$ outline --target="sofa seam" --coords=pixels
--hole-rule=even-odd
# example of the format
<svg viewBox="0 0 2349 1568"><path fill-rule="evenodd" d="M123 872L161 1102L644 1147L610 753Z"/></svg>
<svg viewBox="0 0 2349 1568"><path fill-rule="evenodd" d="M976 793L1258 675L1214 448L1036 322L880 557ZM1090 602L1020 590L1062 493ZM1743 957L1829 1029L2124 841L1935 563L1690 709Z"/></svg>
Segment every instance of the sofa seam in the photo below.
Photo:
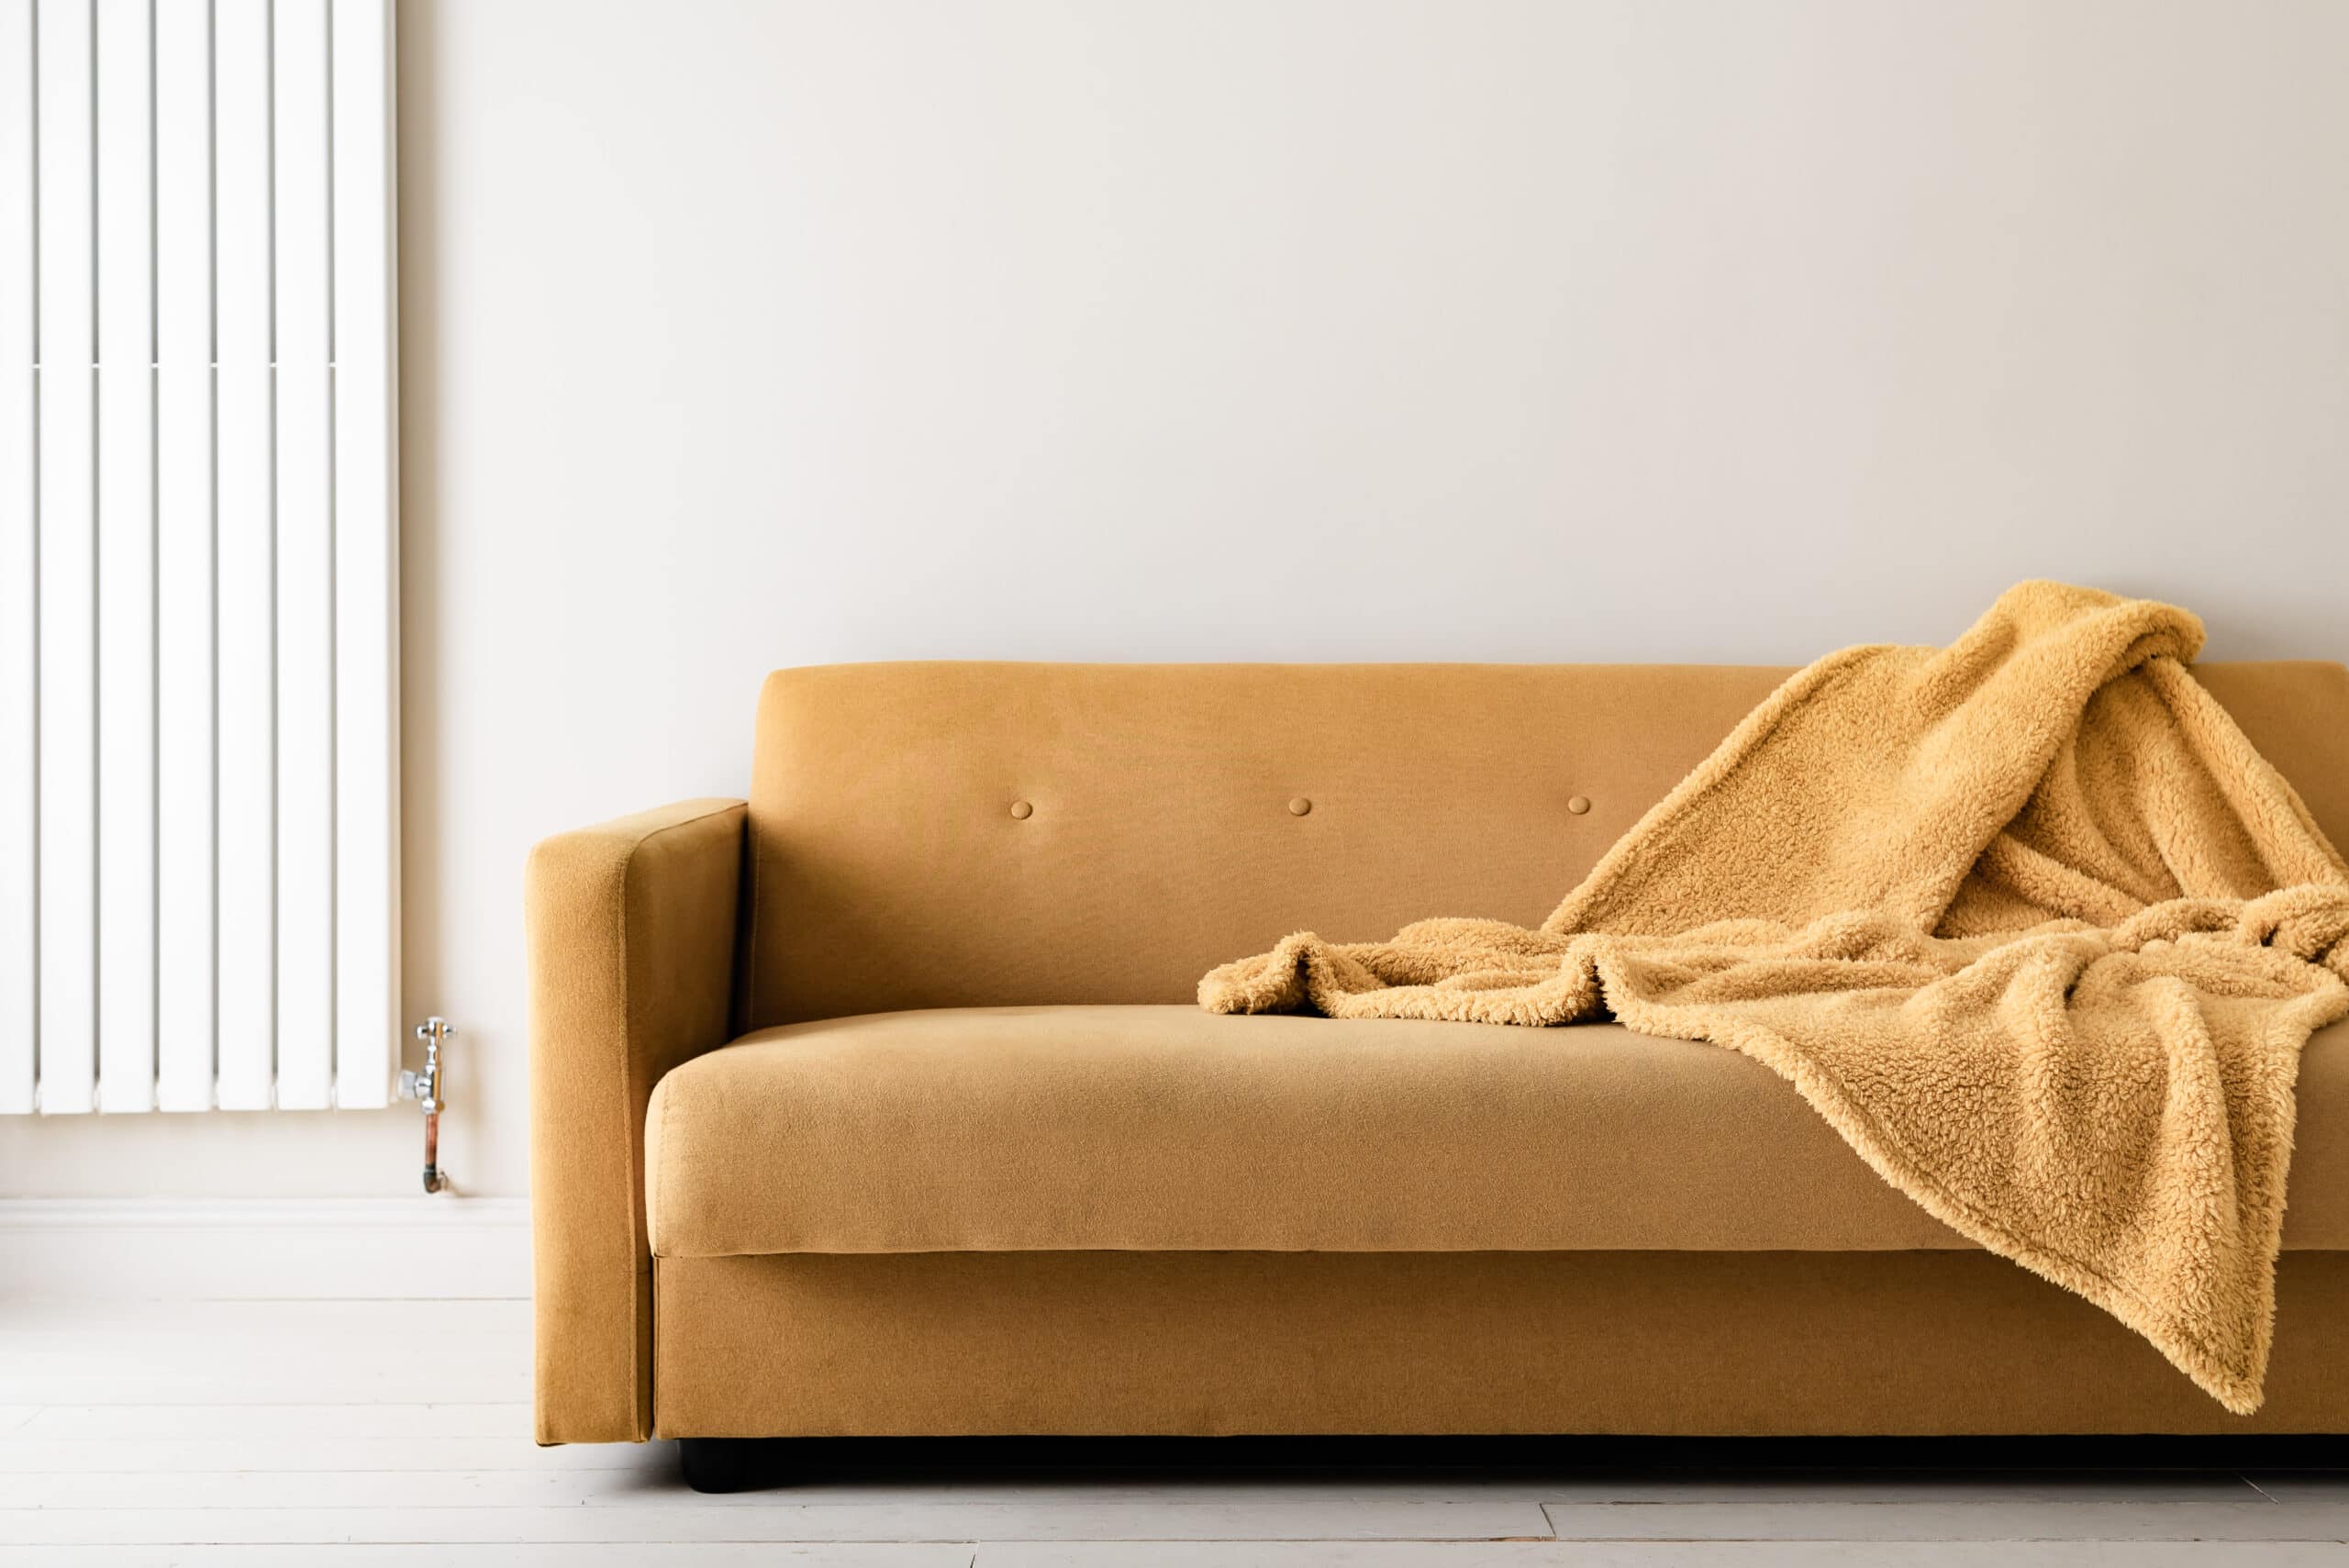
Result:
<svg viewBox="0 0 2349 1568"><path fill-rule="evenodd" d="M631 1378L631 1440L644 1441L651 1430L656 1357L649 1342L653 1305L651 1274L651 1221L642 1197L647 1189L647 1171L640 1148L641 1129L631 1126L637 1069L629 934L629 912L635 863L641 849L655 839L732 810L742 802L730 802L651 828L629 841L619 860L614 921L622 1051L622 1145L629 1152L630 1188L630 1361L641 1360ZM645 1231L640 1242L635 1231L640 1213Z"/></svg>
<svg viewBox="0 0 2349 1568"><path fill-rule="evenodd" d="M759 933L761 915L760 877L763 858L750 822L750 796L758 793L760 769L759 746L754 742L765 737L767 697L775 684L779 671L763 681L757 710L750 795L743 800L744 817L742 855L747 863L745 893L750 905L736 961L742 966L740 988L742 1016L730 1020L736 1029L746 1032L754 1028L759 1018Z"/></svg>
<svg viewBox="0 0 2349 1568"><path fill-rule="evenodd" d="M635 859L641 845L664 828L631 840L621 855L613 914L621 1041L621 1147L628 1151L630 1193L629 1271L630 1301L629 1352L631 1368L629 1420L631 1440L640 1440L651 1404L653 1357L647 1346L650 1334L638 1327L651 1310L643 1271L638 1264L639 1241L635 1233L644 1189L642 1162L639 1149L640 1130L629 1127L634 1096L636 1030L632 1013L632 988L629 951L628 914ZM649 1227L642 1251L649 1256Z"/></svg>
<svg viewBox="0 0 2349 1568"><path fill-rule="evenodd" d="M673 1092L669 1100L662 1102L661 1111L662 1143L664 1150L669 1147L671 1139L671 1127L675 1095ZM653 1217L648 1203L647 1225L648 1229L647 1241L649 1253L655 1261L656 1269L660 1253L652 1244ZM646 1165L645 1180L650 1193L650 1173L652 1162L648 1155ZM669 1195L664 1187L662 1195L665 1200ZM665 1213L665 1201L662 1207Z"/></svg>
<svg viewBox="0 0 2349 1568"><path fill-rule="evenodd" d="M736 960L742 967L742 1017L732 1021L744 1032L753 1028L758 1016L758 966L760 908L759 884L762 858L749 819L749 804L744 801L743 857L747 862L749 912L740 950Z"/></svg>
<svg viewBox="0 0 2349 1568"><path fill-rule="evenodd" d="M743 845L740 853L746 863L747 895L751 903L747 917L743 922L736 961L743 969L740 978L741 1016L729 1020L735 1029L747 1030L757 1015L757 965L759 906L758 896L759 856L749 821L749 802L747 795L744 801ZM751 785L751 793L757 793L759 767L756 741L765 731L766 695L774 677L771 674L762 684L756 717Z"/></svg>

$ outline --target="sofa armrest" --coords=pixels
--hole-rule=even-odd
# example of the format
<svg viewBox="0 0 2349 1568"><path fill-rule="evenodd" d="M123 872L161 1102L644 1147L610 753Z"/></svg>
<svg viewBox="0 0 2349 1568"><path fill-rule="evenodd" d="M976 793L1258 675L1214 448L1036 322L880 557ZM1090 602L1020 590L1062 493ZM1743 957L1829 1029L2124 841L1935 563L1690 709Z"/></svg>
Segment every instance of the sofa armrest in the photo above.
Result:
<svg viewBox="0 0 2349 1568"><path fill-rule="evenodd" d="M535 1308L535 1428L539 1442L640 1440L651 1436L651 1266L644 1210L643 1139L647 1102L657 1080L679 1062L726 1043L729 1037L745 810L742 801L696 799L546 840L531 852L526 875Z"/></svg>

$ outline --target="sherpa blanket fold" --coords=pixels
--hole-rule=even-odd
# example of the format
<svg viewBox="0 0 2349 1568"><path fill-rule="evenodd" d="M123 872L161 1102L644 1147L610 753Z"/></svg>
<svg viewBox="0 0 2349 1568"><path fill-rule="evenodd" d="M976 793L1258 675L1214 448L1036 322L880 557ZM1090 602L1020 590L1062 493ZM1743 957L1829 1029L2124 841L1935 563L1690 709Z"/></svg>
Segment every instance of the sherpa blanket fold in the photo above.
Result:
<svg viewBox="0 0 2349 1568"><path fill-rule="evenodd" d="M1868 645L1832 654L1792 676L1614 847L1538 930L1466 917L1422 920L1384 942L1337 944L1305 932L1205 977L1199 1000L1211 1010L1556 1025L1611 1015L1636 1030L1735 1048L1781 1073L1885 1179L1963 1235L2095 1303L2146 1339L2232 1413L2257 1409L2268 1357L2299 1055L2310 1032L2349 1013L2349 870L2297 796L2185 667L2202 646L2201 623L2180 608L2054 584L2024 583L1946 650Z"/></svg>

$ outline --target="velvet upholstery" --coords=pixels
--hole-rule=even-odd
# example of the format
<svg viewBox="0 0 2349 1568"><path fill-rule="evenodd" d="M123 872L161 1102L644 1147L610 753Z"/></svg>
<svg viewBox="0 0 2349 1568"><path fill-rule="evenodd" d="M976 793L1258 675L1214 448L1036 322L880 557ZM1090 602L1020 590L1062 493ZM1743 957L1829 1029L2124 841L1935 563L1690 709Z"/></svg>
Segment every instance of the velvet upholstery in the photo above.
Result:
<svg viewBox="0 0 2349 1568"><path fill-rule="evenodd" d="M1332 940L1385 939L1405 923L1440 913L1539 925L1570 886L1790 673L1768 667L1551 665L1139 665L914 662L781 670L763 688L750 808L752 908L741 1029L917 1007L1192 1001L1207 971L1308 926ZM2194 673L2298 790L2335 843L2349 843L2349 670L2336 663L2198 665Z"/></svg>
<svg viewBox="0 0 2349 1568"><path fill-rule="evenodd" d="M883 1255L794 1254L660 1261L658 1426L668 1436L957 1434L1564 1433L1706 1435L2341 1432L2349 1421L2349 1253L2289 1252L2278 1267L2279 1321L2266 1405L2253 1418L2233 1417L2175 1371L2152 1346L2087 1303L1987 1252L954 1252Z"/></svg>
<svg viewBox="0 0 2349 1568"><path fill-rule="evenodd" d="M728 1040L744 813L741 802L699 799L556 837L536 847L528 867L537 1433L541 1441L641 1440L651 1434L652 1285L643 1214L643 1132L648 1098L662 1075L680 1062Z"/></svg>
<svg viewBox="0 0 2349 1568"><path fill-rule="evenodd" d="M1219 1017L1190 1006L933 1009L825 1020L759 1032L677 1067L653 1092L645 1149L651 1241L656 1256L1005 1251L1894 1251L1975 1246L1883 1181L1767 1067L1733 1051L1598 1024L1547 1030L1425 1021ZM2300 1081L2304 1125L2286 1246L2349 1250L2349 1020L2311 1040Z"/></svg>
<svg viewBox="0 0 2349 1568"><path fill-rule="evenodd" d="M1794 1290L1707 1297L1719 1338L1596 1342L1614 1356L1701 1355L1727 1386L1709 1407L1685 1392L1686 1367L1651 1365L1655 1403L1642 1420L1636 1361L1609 1362L1608 1399L1575 1405L1553 1392L1521 1407L1534 1429L1692 1430L1794 1385L1788 1363L1762 1355L1728 1307L1817 1336L1842 1331L1793 1281L1830 1280L1841 1295L1883 1290L1876 1359L1852 1375L1839 1429L2046 1429L2060 1406L1909 1403L1910 1378L1881 1369L1905 1335L1923 1377L1964 1378L1939 1337L2045 1344L2055 1392L2095 1385L2110 1362L2070 1360L2083 1314L2172 1383L2113 1416L2148 1430L2236 1429L2230 1418L2094 1310L1984 1254L1935 1251L1932 1231L1896 1252L1606 1251L1612 1284L1553 1322L1554 1285L1507 1285L1511 1267L1580 1278L1582 1252L926 1252L878 1258L820 1253L663 1259L656 1284L646 1210L646 1112L662 1078L759 1028L918 1007L1188 1003L1205 968L1276 940L1309 909L1336 936L1381 934L1436 906L1531 923L1776 683L1784 671L1642 667L927 665L783 672L765 689L751 801L696 801L549 840L528 869L538 1437L559 1442L729 1431L1068 1429L1471 1429L1503 1414L1464 1380L1653 1300L1689 1267ZM2198 667L2199 676L2338 841L2349 841L2349 670L2305 663ZM2303 1292L2331 1263L2300 1251L2285 1258L2271 1401L2256 1423L2349 1422L2335 1297ZM2287 1246L2342 1227L2349 1189L2313 1173L2343 1163L2336 1118L2316 1115L2339 1045L2310 1049ZM904 1221L874 1201L815 1209L749 1186L790 1169L790 1158L746 1140L734 1153L731 1203L804 1239ZM972 1379L1068 1347L1090 1359L1097 1398L1031 1401L1011 1382L990 1417ZM1297 1369L1278 1397L1254 1403L1198 1371L1218 1346L1286 1348ZM718 1223L723 1162L686 1171L656 1135L680 1237ZM1896 1322L1959 1263L2001 1272L1992 1295ZM781 1079L743 1091L847 1130L849 1098L793 1095ZM1370 714L1427 740L1406 758L1359 744L1343 720ZM930 1407L895 1391L922 1368L962 1368ZM1483 1325L1497 1336L1490 1351L1429 1348L1453 1327ZM801 1165L837 1182L859 1156L839 1150ZM1283 1198L1264 1211L1302 1239L1303 1209ZM1800 1123L1769 1112L1756 1125L1798 1146ZM968 1225L967 1193L923 1222ZM1073 1122L1051 1130L1072 1160L1088 1135ZM1395 1108L1351 1107L1364 1136ZM1620 1201L1585 1166L1592 1203ZM1124 1406L1122 1391L1156 1378L1157 1393ZM1146 1204L1119 1202L1122 1223L1151 1218ZM1799 1402L1787 1419L1828 1419ZM1162 1193L1154 1224L1179 1213Z"/></svg>

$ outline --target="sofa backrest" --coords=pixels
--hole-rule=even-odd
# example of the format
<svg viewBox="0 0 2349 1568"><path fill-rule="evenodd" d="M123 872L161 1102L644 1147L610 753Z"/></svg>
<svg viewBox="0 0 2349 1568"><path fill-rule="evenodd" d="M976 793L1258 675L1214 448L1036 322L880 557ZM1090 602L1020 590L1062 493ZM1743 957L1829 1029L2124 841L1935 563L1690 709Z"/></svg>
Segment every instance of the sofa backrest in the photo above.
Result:
<svg viewBox="0 0 2349 1568"><path fill-rule="evenodd" d="M1420 917L1465 914L1537 925L1610 845L1789 672L1767 667L1587 665L1185 665L904 662L778 671L763 689L749 820L751 860L741 1027L925 1006L1188 1002L1206 970L1305 929L1339 940L1381 939ZM2349 671L2335 663L2202 665L2198 673L2307 800L2335 843L2349 843Z"/></svg>

